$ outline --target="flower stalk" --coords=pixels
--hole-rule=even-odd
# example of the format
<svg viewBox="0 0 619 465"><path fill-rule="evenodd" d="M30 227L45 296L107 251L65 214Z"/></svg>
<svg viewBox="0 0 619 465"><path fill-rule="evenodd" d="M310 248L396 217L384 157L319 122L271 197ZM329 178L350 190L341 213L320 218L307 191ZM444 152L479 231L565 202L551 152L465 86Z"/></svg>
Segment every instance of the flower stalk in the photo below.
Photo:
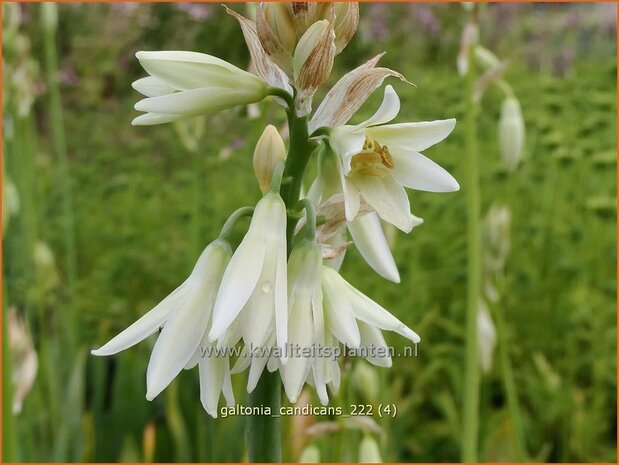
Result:
<svg viewBox="0 0 619 465"><path fill-rule="evenodd" d="M480 231L480 188L478 166L477 124L478 110L479 106L474 97L476 76L476 62L474 58L474 47L469 47L468 69L466 74L465 119L465 147L466 155L465 186L467 221L467 284L465 340L465 363L463 415L462 462L476 462L478 458L479 400L480 371L478 355L477 328L477 316L481 285L481 254Z"/></svg>
<svg viewBox="0 0 619 465"><path fill-rule="evenodd" d="M307 117L300 117L296 116L292 99L288 96L278 95L285 98L289 105L287 112L290 136L289 149L284 168L282 177L280 173L281 163L276 168L273 176L272 189L279 186L280 194L288 210L292 210L299 200L303 177L315 144L309 140ZM281 428L280 419L265 415L252 415L247 418L247 430L248 452L250 462L268 463L281 462ZM256 387L249 395L249 407L262 407L269 406L272 413L278 413L281 403L281 381L279 372L269 373L265 371L258 382ZM288 255L290 255L296 220L289 217L287 224L287 239ZM286 179L287 182L279 184L280 179ZM311 214L306 208L309 222Z"/></svg>

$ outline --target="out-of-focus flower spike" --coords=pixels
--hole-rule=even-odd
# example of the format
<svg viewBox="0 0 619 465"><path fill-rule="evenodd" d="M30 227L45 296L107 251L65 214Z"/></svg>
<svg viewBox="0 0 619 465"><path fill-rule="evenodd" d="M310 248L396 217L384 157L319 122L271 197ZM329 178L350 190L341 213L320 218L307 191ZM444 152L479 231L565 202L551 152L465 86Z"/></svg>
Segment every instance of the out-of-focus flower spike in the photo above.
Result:
<svg viewBox="0 0 619 465"><path fill-rule="evenodd" d="M484 47L480 45L476 45L474 49L475 58L480 65L485 69L490 69L495 68L501 65L501 61L491 51Z"/></svg>
<svg viewBox="0 0 619 465"><path fill-rule="evenodd" d="M459 74L463 76L468 72L469 62L469 54L470 48L476 45L479 40L479 29L477 23L470 21L466 23L466 24L462 32L459 52L457 58L457 69Z"/></svg>

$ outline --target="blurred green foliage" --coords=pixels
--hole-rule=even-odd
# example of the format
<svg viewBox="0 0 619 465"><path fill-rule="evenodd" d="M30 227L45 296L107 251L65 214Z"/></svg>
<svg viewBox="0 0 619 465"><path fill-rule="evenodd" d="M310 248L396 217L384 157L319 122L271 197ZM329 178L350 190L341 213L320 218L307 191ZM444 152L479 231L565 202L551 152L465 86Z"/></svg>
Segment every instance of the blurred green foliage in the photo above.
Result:
<svg viewBox="0 0 619 465"><path fill-rule="evenodd" d="M285 116L271 101L260 105L261 115L251 120L244 108L209 117L197 153L186 149L172 126L130 127L136 95L129 84L142 74L132 53L140 49L183 49L205 51L244 67L249 59L237 25L214 4L94 4L61 4L59 29L60 73L77 232L78 278L75 322L67 322L61 192L50 141L49 120L44 84L34 79L35 108L29 117L18 117L14 106L3 107L5 172L17 184L20 213L8 223L3 242L5 306L16 306L29 325L39 360L38 376L21 412L12 417L12 458L21 461L239 461L244 459L243 418L210 419L199 405L197 372L185 372L151 404L145 400L145 375L152 339L114 357L96 360L87 353L142 315L185 278L202 248L213 239L232 209L257 201L260 194L252 173L253 145L267 122L282 126ZM615 13L604 3L590 10L577 5L493 5L486 8L482 31L486 43L511 60L507 75L521 101L527 127L526 157L517 172L508 176L501 164L496 134L501 94L491 91L483 98L479 139L484 213L495 200L512 209L512 250L499 291L509 330L509 346L524 422L526 445L532 459L540 461L616 461L616 108ZM377 435L384 461L456 461L460 452L465 282L465 207L462 193L439 195L410 191L412 208L426 222L408 236L398 235L393 248L403 283L391 284L374 275L354 249L350 251L342 271L344 276L422 335L418 358L395 358L392 370L353 368L362 361L346 362L342 389L333 402L345 406L350 403L396 404L397 418L375 418L382 432ZM359 35L339 58L332 79L378 52L388 51L383 64L402 71L417 87L393 82L402 99L401 121L463 118L463 84L454 69L462 18L459 4L363 5ZM514 437L496 356L493 370L482 379L481 458L488 461L514 460ZM332 417L335 433L320 435L314 440L324 461L356 461L363 428ZM460 179L462 175L463 126L458 124L452 136L426 153ZM30 57L35 63L43 59L38 5L22 5L21 32L31 41ZM56 280L49 284L49 269L41 275L32 256L35 241L44 241L54 253ZM286 419L285 459L297 460L301 419ZM358 120L371 113L382 97L378 91L364 106ZM245 379L235 378L235 391L243 402ZM386 335L398 351L406 341ZM5 65L3 88L10 75ZM68 351L70 338L78 340Z"/></svg>

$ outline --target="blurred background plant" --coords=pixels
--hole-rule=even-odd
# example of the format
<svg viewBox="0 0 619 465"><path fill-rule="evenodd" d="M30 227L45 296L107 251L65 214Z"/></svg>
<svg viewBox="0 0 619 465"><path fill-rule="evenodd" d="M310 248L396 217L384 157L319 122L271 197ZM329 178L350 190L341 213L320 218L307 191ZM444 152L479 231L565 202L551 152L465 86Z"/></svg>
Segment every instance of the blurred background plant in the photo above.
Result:
<svg viewBox="0 0 619 465"><path fill-rule="evenodd" d="M136 96L129 84L140 76L135 51L171 49L204 51L243 67L249 59L236 25L217 4L189 3L58 4L57 21L38 4L3 4L3 461L241 461L243 417L209 419L199 404L195 373L183 373L164 395L149 403L144 399L145 365L151 348L146 344L113 359L95 360L86 353L142 315L187 274L198 251L213 238L229 211L261 196L252 171L253 145L267 123L282 127L282 114L268 103L164 128L131 128ZM479 461L519 460L523 447L529 458L541 461L616 461L616 106L616 4L490 4L483 10L480 34L495 54L510 61L503 74L517 93L527 127L523 155L515 170L501 158L500 125L504 93L492 87L486 91L477 129L482 211L487 213L483 275L484 319L477 324L487 343L492 341L489 321L509 332L504 345L480 344L484 372L480 387ZM285 417L286 461L457 461L461 451L466 277L465 195L433 196L418 191L410 194L416 210L432 227L419 226L409 237L390 233L403 283L398 285L376 279L353 249L343 269L344 276L419 332L423 339L417 358L395 358L392 370L375 369L359 360L344 359L342 385L334 402L350 412L349 404L396 404L397 417ZM396 84L403 103L401 120L431 120L455 116L460 122L450 139L428 154L460 179L464 178L464 87L455 67L465 16L459 4L368 4L362 4L360 31L337 61L332 79L376 53L387 51L383 64L401 70L417 87ZM517 393L522 435L520 439L506 380L505 361ZM359 116L359 122L379 103L379 92ZM402 352L405 343L396 337L387 340ZM307 392L298 403L318 403ZM245 381L239 378L234 390L242 392Z"/></svg>

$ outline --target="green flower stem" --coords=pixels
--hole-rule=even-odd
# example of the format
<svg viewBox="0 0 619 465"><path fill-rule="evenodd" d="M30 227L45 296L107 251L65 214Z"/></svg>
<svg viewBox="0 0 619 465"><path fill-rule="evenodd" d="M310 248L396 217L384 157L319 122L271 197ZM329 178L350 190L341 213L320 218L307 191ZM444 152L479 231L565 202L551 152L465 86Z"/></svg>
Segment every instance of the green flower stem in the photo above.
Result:
<svg viewBox="0 0 619 465"><path fill-rule="evenodd" d="M476 76L475 59L472 46L469 51L468 71L466 78L466 161L465 186L467 217L467 294L466 305L465 350L465 373L464 380L462 462L476 462L478 458L479 396L480 375L478 353L477 328L477 316L481 285L480 205L480 191L478 165L477 126L478 106L474 99L474 91Z"/></svg>
<svg viewBox="0 0 619 465"><path fill-rule="evenodd" d="M246 206L248 207L242 207L233 212L228 218L224 224L219 235L219 239L224 240L228 240L231 234L234 227L238 221L244 218L252 215L254 211L254 207Z"/></svg>
<svg viewBox="0 0 619 465"><path fill-rule="evenodd" d="M512 422L516 444L517 461L528 461L528 456L524 439L524 433L522 420L514 377L511 362L509 355L509 340L508 329L504 314L503 307L500 302L492 307L495 316L499 358L501 366L503 382L506 393L509 415Z"/></svg>
<svg viewBox="0 0 619 465"><path fill-rule="evenodd" d="M281 403L281 380L278 372L270 373L265 369L256 387L249 395L249 402L251 407L270 407L271 415L263 414L247 416L247 436L249 461L256 463L278 463L282 461L281 446L281 424L279 416L279 411Z"/></svg>
<svg viewBox="0 0 619 465"><path fill-rule="evenodd" d="M46 77L49 94L49 112L53 149L57 158L59 182L61 188L65 250L66 256L66 269L69 294L69 310L74 312L76 286L77 278L77 260L71 179L69 170L61 101L58 83L58 59L56 46L55 28L45 25L45 16L42 16L43 24ZM69 321L76 322L75 317L69 317ZM76 331L70 331L73 335Z"/></svg>
<svg viewBox="0 0 619 465"><path fill-rule="evenodd" d="M306 213L306 226L305 224L306 232L306 238L314 242L316 233L316 219L315 210L313 205L311 201L307 199L301 199L299 203Z"/></svg>
<svg viewBox="0 0 619 465"><path fill-rule="evenodd" d="M288 181L280 185L280 193L288 211L292 211L299 200L303 177L312 152L316 145L308 139L307 117L296 117L293 106L287 110L290 135L290 144L282 178ZM261 415L252 415L247 418L247 437L249 461L263 463L276 463L282 461L281 434L281 424L279 416ZM249 396L250 407L270 407L272 415L279 415L281 403L281 380L278 372L269 373L265 370L253 392ZM288 255L292 248L292 240L297 219L289 216L287 224L287 237ZM280 173L275 173L273 178L274 182ZM287 99L290 106L293 100Z"/></svg>
<svg viewBox="0 0 619 465"><path fill-rule="evenodd" d="M297 117L292 108L288 110L288 120L290 136L290 146L285 165L284 178L289 179L291 181L283 185L280 192L287 208L290 209L294 207L299 200L303 177L309 161L311 154L316 147L317 143L309 140L307 121L307 117ZM289 254L292 248L292 240L294 233L296 222L289 219L287 227L287 241Z"/></svg>

